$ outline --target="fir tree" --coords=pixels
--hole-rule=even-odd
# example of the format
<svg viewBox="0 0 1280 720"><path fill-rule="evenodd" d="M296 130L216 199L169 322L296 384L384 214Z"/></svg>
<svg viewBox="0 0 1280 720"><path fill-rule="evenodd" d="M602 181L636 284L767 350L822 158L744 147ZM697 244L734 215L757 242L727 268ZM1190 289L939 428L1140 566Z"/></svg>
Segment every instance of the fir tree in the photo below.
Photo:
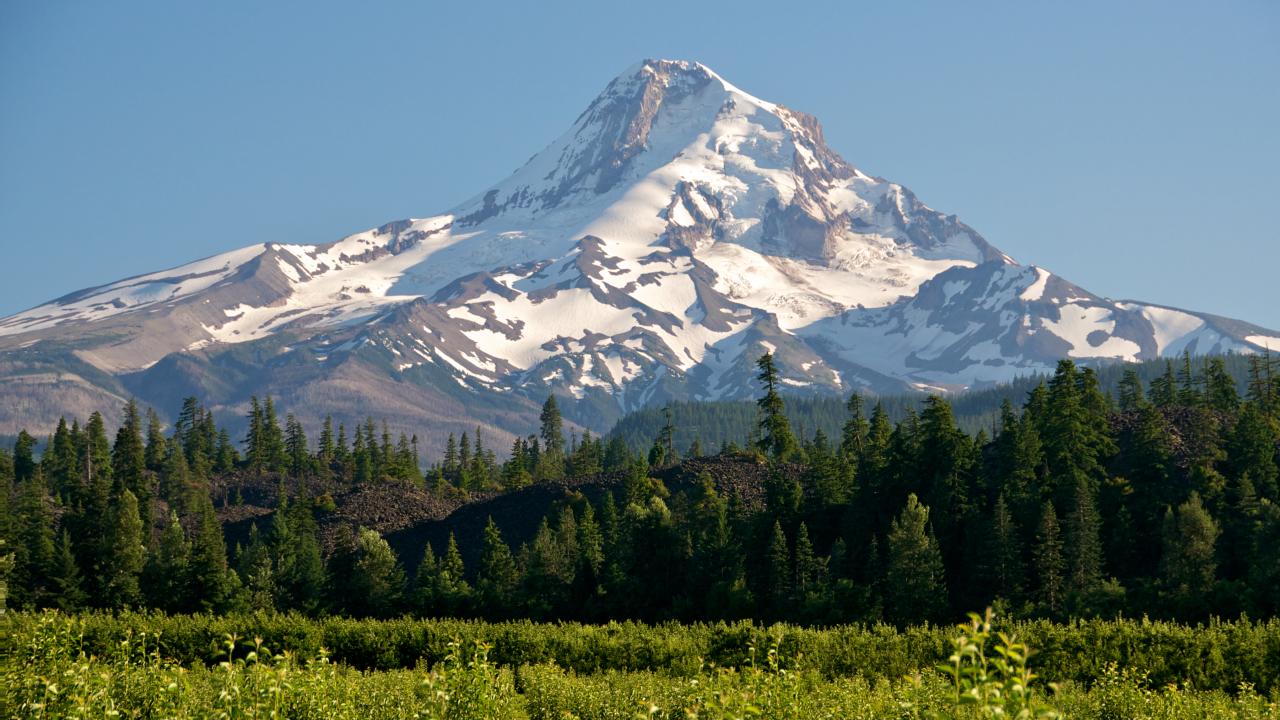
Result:
<svg viewBox="0 0 1280 720"><path fill-rule="evenodd" d="M288 521L287 527L292 549L279 573L279 580L286 608L306 612L313 612L319 607L325 579L325 573L317 525L313 516L313 502L305 496L289 506L287 513Z"/></svg>
<svg viewBox="0 0 1280 720"><path fill-rule="evenodd" d="M524 550L521 565L523 569L522 586L524 601L528 614L535 619L551 618L567 601L573 578L575 557L563 548L544 517L532 540Z"/></svg>
<svg viewBox="0 0 1280 720"><path fill-rule="evenodd" d="M20 430L15 442L13 454L14 479L16 483L21 483L32 478L37 465L34 458L34 450L38 442L25 430Z"/></svg>
<svg viewBox="0 0 1280 720"><path fill-rule="evenodd" d="M800 599L804 599L807 595L820 592L820 586L825 579L826 569L824 561L815 554L806 523L801 522L798 528L796 538L793 563L795 592Z"/></svg>
<svg viewBox="0 0 1280 720"><path fill-rule="evenodd" d="M1078 483L1082 479L1096 489L1104 475L1103 463L1116 449L1108 436L1105 400L1097 390L1095 377L1091 371L1079 372L1070 360L1059 361L1057 370L1049 385L1046 412L1042 434L1053 498L1060 503L1068 503Z"/></svg>
<svg viewBox="0 0 1280 720"><path fill-rule="evenodd" d="M1146 399L1141 380L1136 370L1130 368L1125 370L1119 384L1119 402L1121 411L1130 412L1138 409L1146 403Z"/></svg>
<svg viewBox="0 0 1280 720"><path fill-rule="evenodd" d="M1193 492L1187 502L1180 505L1176 511L1169 509L1165 516L1163 534L1163 552L1161 569L1166 588L1184 603L1198 604L1208 595L1215 581L1216 563L1215 545L1220 533L1218 525L1203 506L1199 495Z"/></svg>
<svg viewBox="0 0 1280 720"><path fill-rule="evenodd" d="M1065 588L1067 592L1082 598L1097 589L1101 581L1102 553L1100 534L1100 525L1093 492L1083 478L1077 483L1070 511L1066 516L1064 544L1067 561L1066 565Z"/></svg>
<svg viewBox="0 0 1280 720"><path fill-rule="evenodd" d="M897 519L892 524L887 540L888 544L887 567L884 586L886 618L902 626L923 621L940 622L946 609L946 587L941 554L936 541L929 529L929 509L921 504L913 493L908 496L906 505Z"/></svg>
<svg viewBox="0 0 1280 720"><path fill-rule="evenodd" d="M143 575L143 585L149 606L170 612L179 612L190 606L187 581L190 571L190 546L176 513L171 512L168 523L150 553Z"/></svg>
<svg viewBox="0 0 1280 720"><path fill-rule="evenodd" d="M1174 407L1178 402L1178 387L1174 372L1172 361L1167 361L1165 373L1151 383L1149 394L1149 399L1156 407L1164 409Z"/></svg>
<svg viewBox="0 0 1280 720"><path fill-rule="evenodd" d="M1228 441L1229 464L1237 477L1249 476L1260 496L1274 500L1279 497L1278 482L1280 472L1276 460L1276 430L1266 415L1266 411L1260 401L1252 400L1244 405Z"/></svg>
<svg viewBox="0 0 1280 720"><path fill-rule="evenodd" d="M549 395L544 403L540 416L541 429L540 436L544 452L548 454L563 457L564 447L563 423L556 399L554 395Z"/></svg>
<svg viewBox="0 0 1280 720"><path fill-rule="evenodd" d="M84 607L89 597L84 590L82 576L73 550L69 531L64 529L54 555L51 568L50 589L55 598L54 604L62 611L69 613L74 612Z"/></svg>
<svg viewBox="0 0 1280 720"><path fill-rule="evenodd" d="M1023 585L1022 545L1016 523L1002 492L997 498L991 513L989 539L989 545L985 554L989 567L987 575L990 580L993 597L1009 600L1018 600L1021 596Z"/></svg>
<svg viewBox="0 0 1280 720"><path fill-rule="evenodd" d="M81 440L77 437L73 437L65 419L60 418L53 436L47 443L46 449L40 461L40 468L53 495L73 505L83 501L85 488L84 478L79 460L77 445Z"/></svg>
<svg viewBox="0 0 1280 720"><path fill-rule="evenodd" d="M772 353L766 353L757 362L759 372L757 379L764 384L765 395L757 401L760 413L759 427L760 438L756 445L760 451L776 461L789 462L797 456L800 446L791 430L789 421L785 413L785 404L777 389L779 383L777 369Z"/></svg>
<svg viewBox="0 0 1280 720"><path fill-rule="evenodd" d="M500 617L508 612L519 580L517 568L509 546L503 541L500 530L491 517L485 528L476 582L476 590L482 611L489 617Z"/></svg>
<svg viewBox="0 0 1280 720"><path fill-rule="evenodd" d="M412 594L410 600L415 611L418 615L428 617L439 617L445 614L439 611L440 604L437 594L437 590L439 583L439 564L429 541L424 548L424 552L414 576Z"/></svg>
<svg viewBox="0 0 1280 720"><path fill-rule="evenodd" d="M455 536L451 532L440 566L439 583L437 587L437 595L444 611L451 616L466 613L472 598L472 590L465 578L465 567Z"/></svg>
<svg viewBox="0 0 1280 720"><path fill-rule="evenodd" d="M1032 562L1036 585L1036 599L1049 613L1056 614L1061 611L1063 596L1063 572L1064 566L1060 528L1052 502L1045 500L1036 532Z"/></svg>
<svg viewBox="0 0 1280 720"><path fill-rule="evenodd" d="M765 554L766 574L763 597L770 617L785 617L789 607L792 587L793 574L790 559L791 555L785 534L780 522L774 521L770 544Z"/></svg>
<svg viewBox="0 0 1280 720"><path fill-rule="evenodd" d="M126 488L115 503L108 547L107 564L104 571L106 598L109 607L128 607L138 605L142 599L139 582L146 560L146 549L137 498Z"/></svg>
<svg viewBox="0 0 1280 720"><path fill-rule="evenodd" d="M291 413L286 416L286 427L284 444L290 472L296 477L301 477L309 467L310 461L307 439L302 425Z"/></svg>
<svg viewBox="0 0 1280 720"><path fill-rule="evenodd" d="M860 393L855 390L850 396L846 404L848 419L842 429L840 449L847 461L854 462L862 455L870 430L870 426L863 414L864 399Z"/></svg>
<svg viewBox="0 0 1280 720"><path fill-rule="evenodd" d="M1249 572L1249 585L1252 590L1253 604L1257 612L1269 617L1280 613L1280 595L1274 590L1280 586L1280 554L1273 550L1280 546L1280 504L1264 499L1258 503L1258 512L1251 545L1255 556Z"/></svg>
<svg viewBox="0 0 1280 720"><path fill-rule="evenodd" d="M96 480L104 482L106 487L110 488L113 475L113 471L111 463L111 446L106 434L104 418L96 411L90 415L89 421L85 427L84 446L82 450L83 464L86 481L91 484Z"/></svg>
<svg viewBox="0 0 1280 720"><path fill-rule="evenodd" d="M37 467L31 476L20 483L17 507L17 528L14 546L14 558L13 583L10 587L10 597L15 605L30 605L38 607L48 607L53 601L54 589L49 586L49 579L53 571L55 556L53 500L49 496L42 471Z"/></svg>
<svg viewBox="0 0 1280 720"><path fill-rule="evenodd" d="M145 462L148 470L158 473L163 469L168 453L168 442L163 433L163 427L159 415L150 407L147 411L147 425L145 455Z"/></svg>
<svg viewBox="0 0 1280 720"><path fill-rule="evenodd" d="M228 567L225 541L212 504L206 493L193 493L195 504L191 512L194 531L192 536L189 567L190 573L189 589L196 608L202 611L213 611L222 609L231 599L233 588L229 583L230 575L234 574Z"/></svg>
<svg viewBox="0 0 1280 720"><path fill-rule="evenodd" d="M143 441L140 415L136 403L131 399L126 406L124 412L124 421L117 432L115 443L112 450L112 466L115 471L115 479L118 486L132 492L137 497L141 507L147 507L152 495L150 486L145 477L147 463L145 446Z"/></svg>
<svg viewBox="0 0 1280 720"><path fill-rule="evenodd" d="M1186 349L1183 354L1181 365L1179 369L1177 378L1178 384L1177 403L1185 407L1193 407L1199 405L1201 401L1201 395L1197 387L1198 381L1193 371L1190 350Z"/></svg>
<svg viewBox="0 0 1280 720"><path fill-rule="evenodd" d="M1238 410L1240 401L1235 381L1227 371L1225 361L1221 358L1216 357L1208 359L1204 368L1204 375L1205 401L1211 409L1224 413L1234 413Z"/></svg>

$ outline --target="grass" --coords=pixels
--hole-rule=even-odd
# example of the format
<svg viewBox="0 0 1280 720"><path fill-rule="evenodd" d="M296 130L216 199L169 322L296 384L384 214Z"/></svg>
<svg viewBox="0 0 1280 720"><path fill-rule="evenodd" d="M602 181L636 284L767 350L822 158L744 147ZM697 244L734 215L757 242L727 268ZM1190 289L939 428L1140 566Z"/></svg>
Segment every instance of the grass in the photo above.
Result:
<svg viewBox="0 0 1280 720"><path fill-rule="evenodd" d="M1230 690L1200 690L1185 684L1157 686L1141 668L1108 663L1092 683L1050 683L1034 675L1035 653L1017 639L994 628L990 616L972 616L970 623L952 631L951 655L936 667L925 667L905 677L830 676L804 655L784 656L777 641L749 648L745 661L732 668L704 664L695 669L575 671L552 662L499 665L486 641L474 640L448 642L443 658L394 669L364 670L331 660L324 651L305 657L267 647L261 639L229 636L222 639L219 661L181 663L162 652L163 638L145 631L125 632L107 649L86 642L86 618L49 613L0 619L7 637L0 663L0 718L272 718L377 720L395 718L581 720L800 718L1169 718L1280 718L1280 693L1260 694L1247 684Z"/></svg>

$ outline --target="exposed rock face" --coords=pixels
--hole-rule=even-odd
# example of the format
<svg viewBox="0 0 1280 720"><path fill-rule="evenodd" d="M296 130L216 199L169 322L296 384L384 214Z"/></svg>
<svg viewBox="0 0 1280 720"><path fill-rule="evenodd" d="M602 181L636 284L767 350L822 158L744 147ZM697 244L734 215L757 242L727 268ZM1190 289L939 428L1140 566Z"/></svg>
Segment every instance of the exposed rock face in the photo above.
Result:
<svg viewBox="0 0 1280 720"><path fill-rule="evenodd" d="M954 216L931 209L900 185L865 174L829 148L814 117L753 97L697 63L650 59L624 72L579 116L571 129L505 180L443 215L397 221L323 245L255 245L184 266L81 291L0 321L0 432L48 429L61 414L111 409L131 395L168 410L188 394L198 394L226 418L241 416L251 395L271 394L309 423L331 413L350 424L370 414L417 434L430 449L448 433L483 427L487 442L504 444L534 428L537 406L549 391L564 396L569 416L600 430L624 411L671 399L744 397L755 393L753 360L765 351L778 351L788 391L821 393L962 388L1050 369L1059 356L1098 361L1280 346L1280 333L1212 316L1101 298L1039 268L1019 265Z"/></svg>

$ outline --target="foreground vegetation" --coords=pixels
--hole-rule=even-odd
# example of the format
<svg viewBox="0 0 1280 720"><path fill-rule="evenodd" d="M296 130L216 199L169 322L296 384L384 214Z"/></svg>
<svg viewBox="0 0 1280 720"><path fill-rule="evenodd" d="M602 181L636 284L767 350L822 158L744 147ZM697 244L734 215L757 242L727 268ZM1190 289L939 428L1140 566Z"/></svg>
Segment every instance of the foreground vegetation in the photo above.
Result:
<svg viewBox="0 0 1280 720"><path fill-rule="evenodd" d="M631 622L588 625L574 623L490 622L463 620L308 618L302 616L261 613L228 616L98 612L73 616L78 646L92 656L107 657L124 644L145 636L153 650L184 666L214 666L224 657L226 637L259 638L265 645L305 663L324 657L338 664L361 670L401 670L443 662L453 651L453 643L469 648L484 644L493 663L511 668L552 663L572 673L653 671L667 676L694 677L706 666L742 669L751 663L752 651L776 647L786 668L801 667L826 679L859 677L869 683L891 682L943 661L950 651L954 629L947 626L913 626L900 630L887 625L864 626L850 625L819 629L780 624L765 626L748 622L651 625ZM1140 669L1152 687L1181 686L1232 692L1247 684L1264 694L1280 691L1280 620L1258 621L1241 620L1193 626L1146 620L1006 621L1001 627L1037 649L1033 667L1045 678L1089 686L1099 682L1111 666ZM39 635L49 618L39 613L12 613L0 621L0 653L15 658Z"/></svg>
<svg viewBox="0 0 1280 720"><path fill-rule="evenodd" d="M552 720L599 718L1031 718L1280 718L1280 691L1263 692L1247 681L1222 689L1203 689L1189 675L1161 683L1145 672L1121 670L1115 661L1102 660L1087 679L1048 684L1036 676L1053 677L1043 655L1029 654L1016 632L1034 626L1010 626L1005 636L976 615L964 630L917 629L901 635L890 628L800 631L793 628L601 627L401 621L332 621L329 625L299 618L240 618L19 614L0 619L5 639L0 661L0 716L18 718L448 718L453 719L526 718ZM863 656L867 668L881 662L880 670L834 675L820 668L821 657L808 654L857 635L882 638L874 652L913 651L922 640L934 651L917 653L918 666L903 675L886 675L883 657ZM360 669L311 644L318 638L340 640L345 635L396 643L412 633L424 641L417 657L403 655L383 670ZM1233 655L1260 651L1257 662L1276 663L1280 629L1273 624L1215 637L1242 646L1184 648ZM737 635L738 646L717 648L729 662L723 665L682 655L662 657L660 637L693 651L718 634ZM225 635L183 661L184 645L237 622L281 632L277 646L260 637ZM1155 648L1166 642L1149 636L1173 630L1156 624L1128 623L1132 646ZM1092 642L1088 628L1040 626L1042 636L1075 634L1077 642ZM543 645L525 645L525 658L512 645L513 634ZM1183 638L1191 643L1207 629L1182 629ZM628 654L644 648L660 649L648 659ZM188 633L175 643L168 633Z"/></svg>

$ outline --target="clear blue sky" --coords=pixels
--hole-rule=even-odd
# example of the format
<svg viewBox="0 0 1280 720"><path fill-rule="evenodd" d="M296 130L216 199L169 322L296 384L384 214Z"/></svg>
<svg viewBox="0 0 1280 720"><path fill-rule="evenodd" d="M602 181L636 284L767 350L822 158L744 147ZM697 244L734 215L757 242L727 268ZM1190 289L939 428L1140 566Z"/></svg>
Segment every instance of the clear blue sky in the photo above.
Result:
<svg viewBox="0 0 1280 720"><path fill-rule="evenodd" d="M701 60L750 93L818 115L832 147L864 170L903 183L933 207L958 215L1019 261L1040 264L1102 295L1136 298L1232 316L1280 329L1280 2L869 3L584 2L580 3L72 2L9 0L0 9L0 315L14 312L71 291L257 242L323 242L394 219L438 213L500 179L563 131L613 75L646 56Z"/></svg>

